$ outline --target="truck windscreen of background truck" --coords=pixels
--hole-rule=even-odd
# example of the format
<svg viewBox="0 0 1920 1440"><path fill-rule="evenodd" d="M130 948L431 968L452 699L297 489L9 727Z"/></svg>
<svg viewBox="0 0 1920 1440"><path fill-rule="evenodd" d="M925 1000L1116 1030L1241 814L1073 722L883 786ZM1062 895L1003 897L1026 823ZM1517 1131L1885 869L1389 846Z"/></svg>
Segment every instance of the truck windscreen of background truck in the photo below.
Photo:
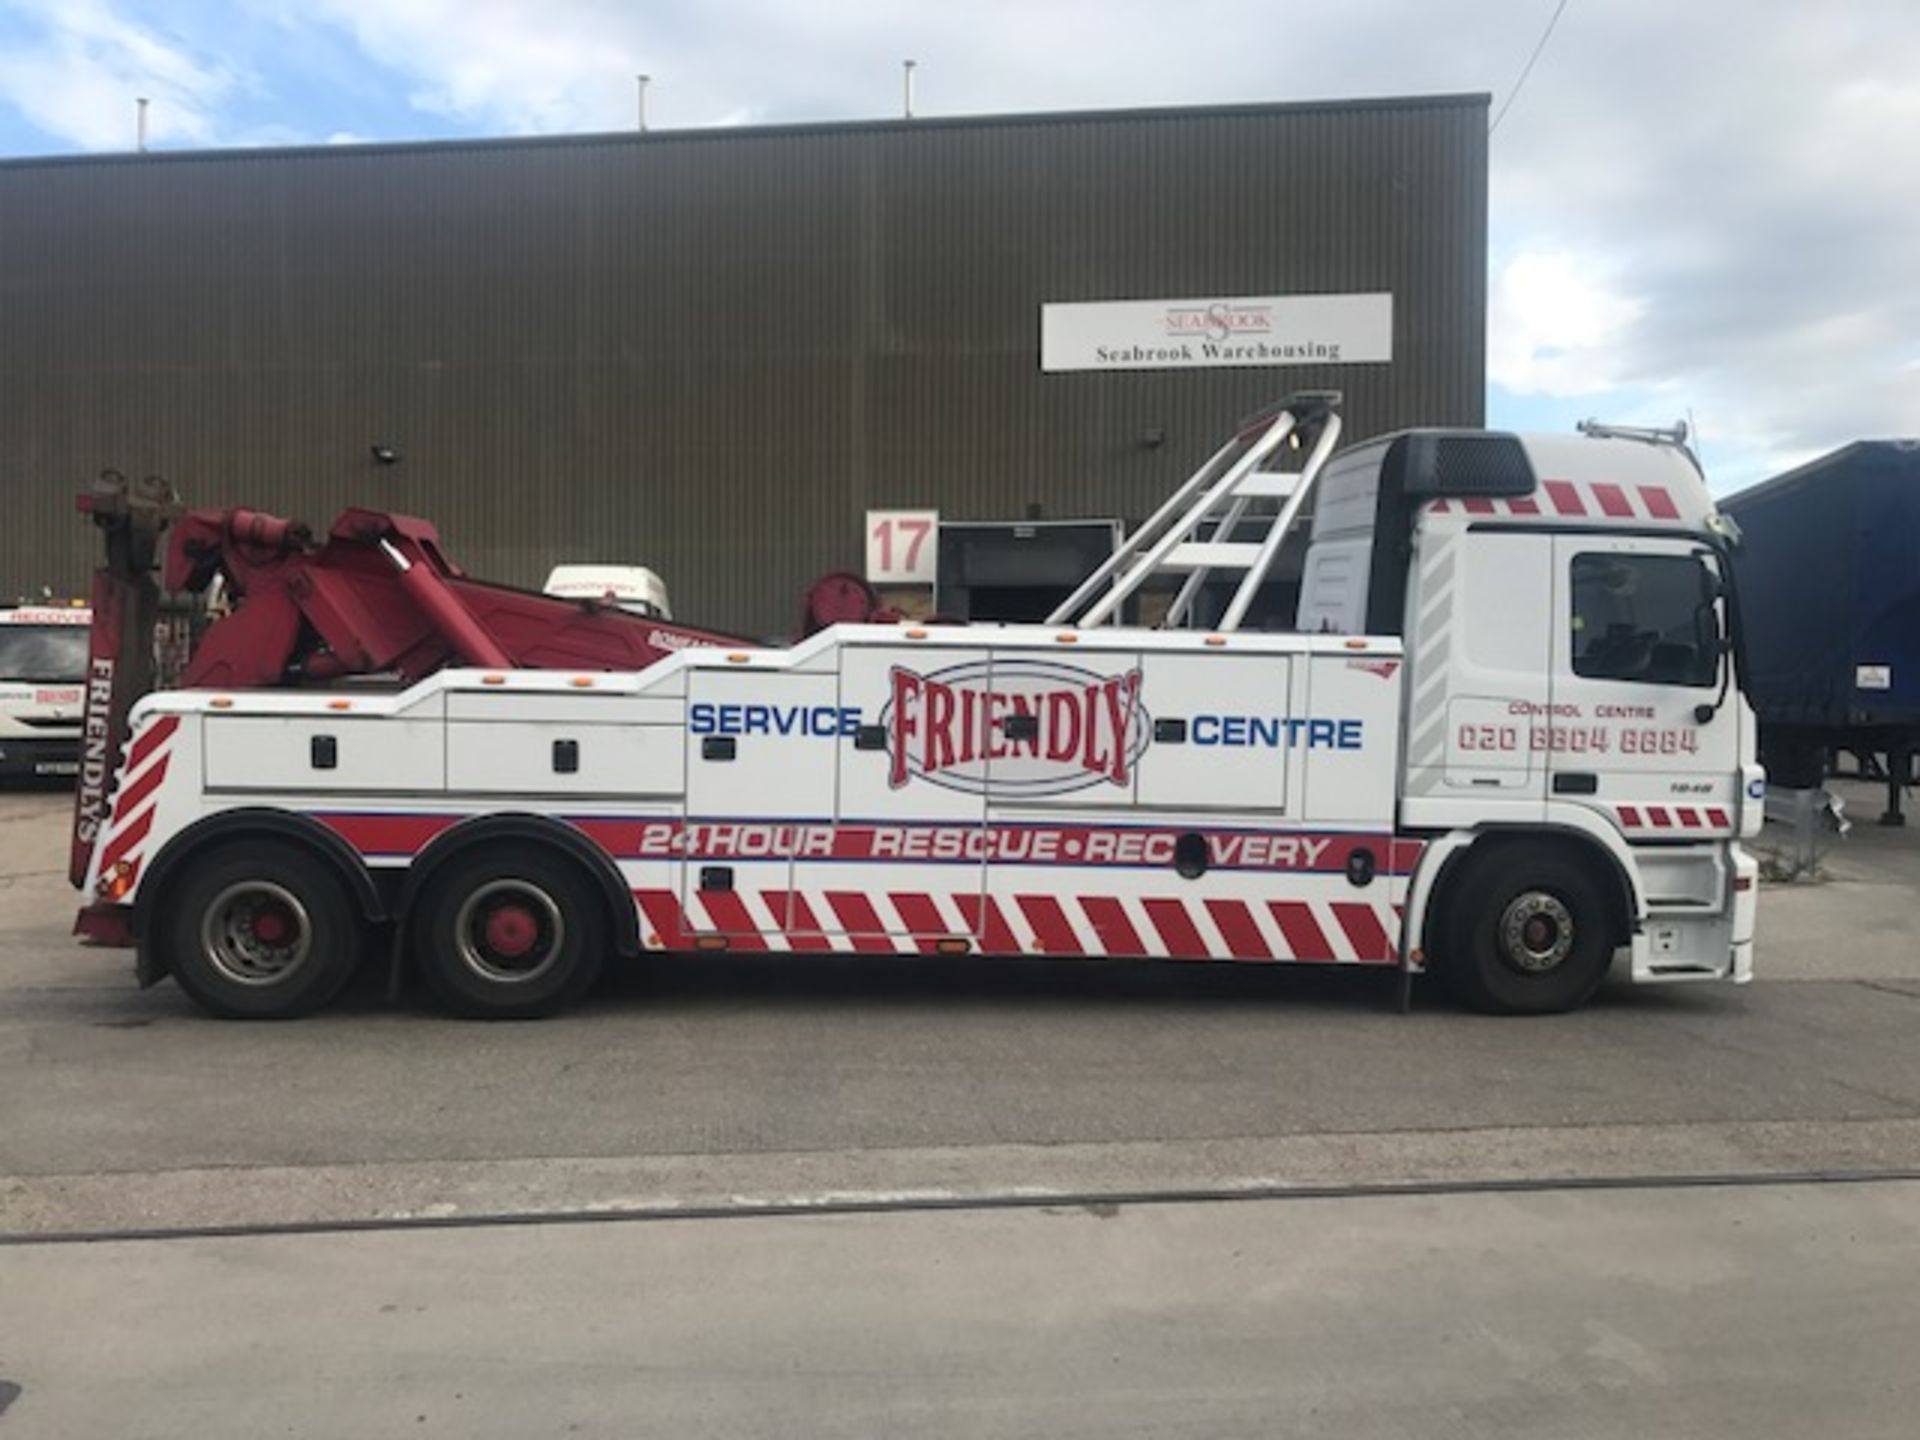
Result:
<svg viewBox="0 0 1920 1440"><path fill-rule="evenodd" d="M84 626L52 625L11 625L0 628L0 680L67 683L79 683L84 679L88 655L88 632Z"/></svg>

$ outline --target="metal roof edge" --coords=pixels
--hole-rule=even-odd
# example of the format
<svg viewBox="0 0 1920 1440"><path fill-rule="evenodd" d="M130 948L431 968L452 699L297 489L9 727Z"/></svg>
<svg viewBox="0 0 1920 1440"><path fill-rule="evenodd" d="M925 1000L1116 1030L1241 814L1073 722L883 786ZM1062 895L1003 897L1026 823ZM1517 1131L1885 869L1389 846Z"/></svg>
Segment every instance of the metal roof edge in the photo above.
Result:
<svg viewBox="0 0 1920 1440"><path fill-rule="evenodd" d="M1920 440L1887 438L1855 440L1775 476L1755 482L1716 498L1716 503L1723 508L1731 505L1735 507L1790 491L1830 471L1843 468L1846 461L1857 457L1881 455L1889 459L1911 457L1920 465Z"/></svg>
<svg viewBox="0 0 1920 1440"><path fill-rule="evenodd" d="M340 144L127 151L0 157L0 171L80 166L344 157L470 151L556 149L617 145L641 146L753 139L809 138L835 134L859 135L920 130L972 130L1134 122L1273 117L1326 112L1375 112L1414 109L1488 109L1492 97L1487 92L1445 92L1437 94L1229 104L1015 112L928 117L891 117L867 119L523 136L503 136Z"/></svg>

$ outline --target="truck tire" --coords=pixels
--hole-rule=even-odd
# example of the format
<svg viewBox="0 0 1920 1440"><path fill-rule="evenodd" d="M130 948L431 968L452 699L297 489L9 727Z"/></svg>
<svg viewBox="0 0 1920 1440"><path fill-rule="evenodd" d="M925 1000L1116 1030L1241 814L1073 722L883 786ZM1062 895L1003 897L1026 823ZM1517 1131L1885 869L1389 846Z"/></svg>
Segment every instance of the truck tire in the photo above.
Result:
<svg viewBox="0 0 1920 1440"><path fill-rule="evenodd" d="M1592 866L1561 849L1505 846L1476 859L1450 900L1441 973L1449 986L1472 1007L1496 1014L1539 1014L1569 1011L1587 1002L1605 977L1615 950L1615 929L1604 885Z"/></svg>
<svg viewBox="0 0 1920 1440"><path fill-rule="evenodd" d="M294 844L267 838L228 839L193 857L170 889L156 918L155 938L166 947L166 958L177 983L200 1006L218 1017L240 1019L288 1019L310 1014L333 999L358 967L365 940L364 925L347 887L326 862Z"/></svg>
<svg viewBox="0 0 1920 1440"><path fill-rule="evenodd" d="M430 988L448 1011L471 1018L498 1019L538 1018L557 1013L582 998L598 978L609 943L605 901L582 869L566 856L523 844L487 847L452 858L432 877L421 894L413 927L417 960Z"/></svg>

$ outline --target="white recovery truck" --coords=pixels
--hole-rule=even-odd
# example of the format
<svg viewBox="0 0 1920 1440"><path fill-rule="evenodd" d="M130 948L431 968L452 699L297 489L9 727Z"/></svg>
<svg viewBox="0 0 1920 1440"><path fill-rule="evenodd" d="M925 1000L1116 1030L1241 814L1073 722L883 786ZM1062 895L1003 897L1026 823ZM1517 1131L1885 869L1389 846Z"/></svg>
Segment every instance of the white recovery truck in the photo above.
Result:
<svg viewBox="0 0 1920 1440"><path fill-rule="evenodd" d="M1562 1011L1588 999L1618 955L1635 983L1750 978L1757 866L1738 844L1762 823L1754 721L1737 684L1727 528L1678 436L1613 430L1549 439L1460 431L1408 431L1337 452L1337 395L1292 396L1231 440L1044 626L837 625L787 648L682 643L636 671L451 664L387 694L350 686L154 693L132 708L131 735L85 858L83 934L139 947L143 980L170 973L205 1007L227 1016L291 1016L325 1003L367 955L419 971L445 1005L472 1016L543 1015L579 999L609 957L649 951L1091 956L1368 966L1402 979L1436 970L1474 1004L1500 1012ZM1250 633L1237 627L1310 493L1316 498L1295 633ZM1215 578L1240 577L1223 615L1203 628L1132 629L1113 622L1143 585L1164 574L1183 576L1167 619L1190 622Z"/></svg>
<svg viewBox="0 0 1920 1440"><path fill-rule="evenodd" d="M23 605L0 608L0 780L74 776L78 769L91 612L83 607L59 605Z"/></svg>

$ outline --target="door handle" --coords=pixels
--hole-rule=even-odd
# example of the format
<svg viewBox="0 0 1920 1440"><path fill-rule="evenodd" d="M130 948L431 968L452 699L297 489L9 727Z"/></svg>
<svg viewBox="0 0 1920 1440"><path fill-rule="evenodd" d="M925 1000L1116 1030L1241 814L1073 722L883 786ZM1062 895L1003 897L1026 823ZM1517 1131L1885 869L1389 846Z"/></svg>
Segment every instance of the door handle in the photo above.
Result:
<svg viewBox="0 0 1920 1440"><path fill-rule="evenodd" d="M1557 794L1588 795L1596 794L1598 789L1598 776L1590 772L1556 772L1552 779L1552 791Z"/></svg>

